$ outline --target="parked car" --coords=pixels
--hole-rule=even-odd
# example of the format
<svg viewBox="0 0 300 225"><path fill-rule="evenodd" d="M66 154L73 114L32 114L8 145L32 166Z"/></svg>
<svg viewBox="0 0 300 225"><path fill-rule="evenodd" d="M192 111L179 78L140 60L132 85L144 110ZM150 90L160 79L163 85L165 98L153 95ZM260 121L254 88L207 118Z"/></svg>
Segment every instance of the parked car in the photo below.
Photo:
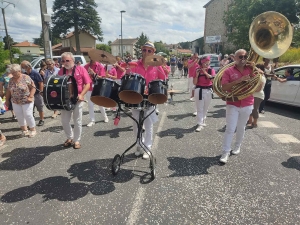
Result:
<svg viewBox="0 0 300 225"><path fill-rule="evenodd" d="M292 69L292 75L294 76L295 80L291 80L284 82L280 82L276 80L272 81L271 95L269 101L274 102L300 107L300 64L296 64L298 65L291 65L285 66L278 68L275 69L275 74L280 78L285 78L285 70L288 69Z"/></svg>
<svg viewBox="0 0 300 225"><path fill-rule="evenodd" d="M41 70L40 69L40 67L41 61L45 59L45 58L46 57L42 56L40 57L39 57L35 59L31 62L32 68L37 71ZM80 61L82 66L83 66L87 63L84 57L85 56L79 55L74 55L75 59L75 62ZM61 60L61 56L53 56L53 60L54 58L58 58L58 59L59 64Z"/></svg>
<svg viewBox="0 0 300 225"><path fill-rule="evenodd" d="M200 58L206 56L210 56L210 66L212 69L213 67L216 72L217 73L219 71L220 67L219 60L219 56L216 54L206 54L199 56Z"/></svg>

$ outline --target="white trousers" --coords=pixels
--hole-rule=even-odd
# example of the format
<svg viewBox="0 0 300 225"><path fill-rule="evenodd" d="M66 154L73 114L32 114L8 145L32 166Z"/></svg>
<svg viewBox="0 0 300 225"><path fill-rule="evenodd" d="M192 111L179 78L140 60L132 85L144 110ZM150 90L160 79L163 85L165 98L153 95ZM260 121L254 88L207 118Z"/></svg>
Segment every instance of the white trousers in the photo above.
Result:
<svg viewBox="0 0 300 225"><path fill-rule="evenodd" d="M192 95L192 90L194 89L193 78L194 77L189 77L188 80L188 90L190 94L190 98Z"/></svg>
<svg viewBox="0 0 300 225"><path fill-rule="evenodd" d="M234 149L236 149L240 147L245 133L245 127L253 108L253 105L244 107L238 107L231 105L227 105L226 108L226 129L223 142L223 152L227 152L227 153L231 151L231 145L233 138L234 133L236 129L236 141L234 145Z"/></svg>
<svg viewBox="0 0 300 225"><path fill-rule="evenodd" d="M20 126L25 126L26 124L30 127L28 128L33 128L36 126L34 117L33 116L33 110L34 102L31 103L23 104L24 105L12 103L12 106L17 119Z"/></svg>
<svg viewBox="0 0 300 225"><path fill-rule="evenodd" d="M153 123L150 117L152 116L150 116L144 121L144 125L145 131L143 137L143 142L147 148L151 149L153 141ZM132 109L132 115L138 122L139 120L139 118L140 110L134 109ZM136 138L137 136L137 131L138 133L137 125L135 121L133 121L133 131ZM149 114L149 113L153 111L153 107L148 108L150 109L145 110L144 115L145 116ZM139 142L138 145L140 145ZM155 115L155 112L154 113Z"/></svg>
<svg viewBox="0 0 300 225"><path fill-rule="evenodd" d="M210 89L202 89L202 100L199 100L199 94L200 88L197 88L196 87L194 96L197 113L196 117L198 126L199 125L202 125L206 122L203 121L206 119L206 115L211 101L212 99L212 93Z"/></svg>
<svg viewBox="0 0 300 225"><path fill-rule="evenodd" d="M61 121L63 128L64 131L67 137L67 139L73 139L74 142L80 141L82 130L82 115L83 103L85 102L77 102L77 103L73 111L71 111L61 110ZM70 123L72 115L73 113L74 130L74 134Z"/></svg>
<svg viewBox="0 0 300 225"><path fill-rule="evenodd" d="M92 91L88 91L86 94L87 99L88 103L89 113L90 121L95 122L94 104L90 99ZM103 106L99 106L99 109L101 113L104 117L104 118L108 116L107 115L105 111L105 108Z"/></svg>

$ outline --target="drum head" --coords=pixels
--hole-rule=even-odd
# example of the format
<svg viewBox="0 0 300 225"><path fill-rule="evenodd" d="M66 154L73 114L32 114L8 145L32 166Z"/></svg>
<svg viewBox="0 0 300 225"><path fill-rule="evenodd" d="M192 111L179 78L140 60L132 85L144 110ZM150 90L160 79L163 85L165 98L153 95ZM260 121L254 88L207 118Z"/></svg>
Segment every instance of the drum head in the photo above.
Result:
<svg viewBox="0 0 300 225"><path fill-rule="evenodd" d="M124 90L119 93L119 98L126 103L133 104L138 104L142 102L143 100L143 96L140 94L134 91L128 90Z"/></svg>
<svg viewBox="0 0 300 225"><path fill-rule="evenodd" d="M117 102L110 98L99 96L92 96L90 99L94 104L105 107L109 108L113 107L116 107L117 106Z"/></svg>
<svg viewBox="0 0 300 225"><path fill-rule="evenodd" d="M153 104L165 104L163 103L167 102L167 96L163 94L152 94L148 96L148 101Z"/></svg>

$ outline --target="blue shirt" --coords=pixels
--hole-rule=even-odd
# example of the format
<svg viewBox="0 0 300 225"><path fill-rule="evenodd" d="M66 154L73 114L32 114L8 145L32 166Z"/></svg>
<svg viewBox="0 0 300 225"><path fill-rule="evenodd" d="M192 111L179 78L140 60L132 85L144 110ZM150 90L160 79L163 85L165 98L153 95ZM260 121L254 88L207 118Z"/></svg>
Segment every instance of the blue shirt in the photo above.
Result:
<svg viewBox="0 0 300 225"><path fill-rule="evenodd" d="M291 75L286 78L287 81L291 80L295 80L294 76Z"/></svg>
<svg viewBox="0 0 300 225"><path fill-rule="evenodd" d="M36 87L37 88L35 94L38 94L39 92L37 89L39 89L39 82L43 82L43 80L40 74L36 71L32 69L31 73L29 75L30 77L33 81Z"/></svg>
<svg viewBox="0 0 300 225"><path fill-rule="evenodd" d="M53 75L57 75L60 69L55 66L54 67L53 71L50 71L48 68L45 73L44 80L45 80L49 77Z"/></svg>

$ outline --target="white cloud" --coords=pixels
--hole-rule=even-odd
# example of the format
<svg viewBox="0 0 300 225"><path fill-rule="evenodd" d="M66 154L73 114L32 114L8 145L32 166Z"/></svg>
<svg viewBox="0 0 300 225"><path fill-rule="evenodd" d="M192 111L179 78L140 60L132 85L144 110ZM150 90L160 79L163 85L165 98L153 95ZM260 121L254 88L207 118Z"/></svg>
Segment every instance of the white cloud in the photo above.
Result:
<svg viewBox="0 0 300 225"><path fill-rule="evenodd" d="M163 1L135 0L115 0L105 1L95 0L98 5L97 10L102 20L101 26L104 36L104 43L115 40L121 34L121 10L127 11L122 14L122 18L123 38L132 38L137 37L143 32L149 37L151 41L162 41L168 43L174 43L186 41L191 41L203 36L204 27L205 9L202 7L210 0L167 0ZM41 23L40 6L38 0L8 0L16 5L16 7L8 6L5 10L8 31L15 41L20 42L25 40L32 41L32 39L39 36L41 29ZM52 7L54 0L47 0L48 13L52 14ZM5 36L5 32L1 29L4 27L2 21L0 21L0 36ZM5 2L2 6L0 2L0 7L5 6Z"/></svg>

